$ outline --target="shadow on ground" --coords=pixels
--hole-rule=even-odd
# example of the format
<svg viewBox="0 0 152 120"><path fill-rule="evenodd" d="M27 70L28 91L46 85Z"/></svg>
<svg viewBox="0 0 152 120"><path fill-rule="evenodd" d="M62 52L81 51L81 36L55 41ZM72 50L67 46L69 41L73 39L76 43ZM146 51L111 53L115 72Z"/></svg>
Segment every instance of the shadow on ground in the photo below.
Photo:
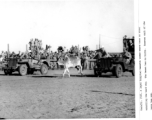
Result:
<svg viewBox="0 0 152 120"><path fill-rule="evenodd" d="M54 75L50 75L52 76L48 75L46 76L42 75L34 76L29 76L31 77L40 78L44 77L49 78L62 78L62 75L60 74L56 74ZM99 77L94 76L96 75L81 75L83 76L79 75L69 75L72 77L82 77L80 78L86 77L90 77L99 78ZM102 75L100 78L104 77L105 78L115 78L115 76L109 75ZM68 78L68 75L65 75L64 78Z"/></svg>
<svg viewBox="0 0 152 120"><path fill-rule="evenodd" d="M7 118L1 118L0 116L0 120L2 119L3 120Z"/></svg>
<svg viewBox="0 0 152 120"><path fill-rule="evenodd" d="M116 76L114 76L110 73L106 73L105 75L105 72L102 76L98 77L94 76L96 75L90 74L88 74L84 75L86 74L82 75L78 74L74 75L76 74L72 74L69 76L74 77L82 77L80 78L84 77L88 77L103 78L116 78ZM62 74L58 74L48 75L43 75L35 73L33 74L29 74L25 76L31 77L40 78L44 77L45 78L62 78ZM6 75L2 73L1 72L0 76L22 76L18 73L12 73L12 75ZM130 75L127 75L125 74L121 77L130 77ZM65 74L65 78L68 78L68 76L69 75Z"/></svg>
<svg viewBox="0 0 152 120"><path fill-rule="evenodd" d="M11 75L0 74L0 76L22 76L16 73L15 75L14 73Z"/></svg>
<svg viewBox="0 0 152 120"><path fill-rule="evenodd" d="M123 95L136 96L133 94L131 94L119 92L110 92L102 91L94 90L90 90L90 92L98 92L111 94L118 94Z"/></svg>

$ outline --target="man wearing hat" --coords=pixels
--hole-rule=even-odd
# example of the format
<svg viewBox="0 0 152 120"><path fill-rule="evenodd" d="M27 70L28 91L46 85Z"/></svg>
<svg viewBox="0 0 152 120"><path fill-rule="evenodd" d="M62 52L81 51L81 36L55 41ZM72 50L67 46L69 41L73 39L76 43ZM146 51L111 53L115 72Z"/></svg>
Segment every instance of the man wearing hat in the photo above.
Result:
<svg viewBox="0 0 152 120"><path fill-rule="evenodd" d="M130 39L128 44L129 50L127 51L134 51L134 44L132 40L131 41Z"/></svg>
<svg viewBox="0 0 152 120"><path fill-rule="evenodd" d="M126 64L129 64L131 59L132 59L132 56L130 52L128 52L124 47L124 54L123 55L125 59L126 57Z"/></svg>
<svg viewBox="0 0 152 120"><path fill-rule="evenodd" d="M89 58L87 54L86 52L84 55L84 69L89 69L89 60L88 62Z"/></svg>
<svg viewBox="0 0 152 120"><path fill-rule="evenodd" d="M102 58L102 56L101 49L99 49L95 51L97 51L96 57L95 55L94 59L98 59Z"/></svg>
<svg viewBox="0 0 152 120"><path fill-rule="evenodd" d="M110 57L110 56L106 51L103 45L101 48L97 50L98 54L98 59L101 58Z"/></svg>
<svg viewBox="0 0 152 120"><path fill-rule="evenodd" d="M108 55L108 54L105 49L104 46L101 47L102 57L107 57Z"/></svg>

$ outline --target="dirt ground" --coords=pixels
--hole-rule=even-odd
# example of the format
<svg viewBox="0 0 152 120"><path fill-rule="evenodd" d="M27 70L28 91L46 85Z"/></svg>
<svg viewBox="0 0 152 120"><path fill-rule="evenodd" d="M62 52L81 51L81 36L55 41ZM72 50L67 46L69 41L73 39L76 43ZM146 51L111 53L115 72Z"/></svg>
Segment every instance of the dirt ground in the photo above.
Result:
<svg viewBox="0 0 152 120"><path fill-rule="evenodd" d="M71 79L66 74L65 78L61 78L63 70L50 70L47 76L41 76L38 72L33 75L21 76L16 74L9 76L5 76L1 70L0 73L0 118L13 119L35 119L39 118L41 119L50 118L48 119L55 118L115 118L135 118L135 78L129 73L125 73L123 77L117 78L113 76L109 73L106 74L101 77L93 77L93 71L89 70L84 70L85 76L80 76L76 70L71 69Z"/></svg>

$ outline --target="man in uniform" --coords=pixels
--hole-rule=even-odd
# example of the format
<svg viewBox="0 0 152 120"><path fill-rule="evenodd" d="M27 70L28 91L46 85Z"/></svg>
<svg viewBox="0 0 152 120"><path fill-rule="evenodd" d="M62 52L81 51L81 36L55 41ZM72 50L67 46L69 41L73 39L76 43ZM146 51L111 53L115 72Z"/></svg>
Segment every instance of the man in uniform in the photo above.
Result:
<svg viewBox="0 0 152 120"><path fill-rule="evenodd" d="M128 52L124 47L124 55L123 55L125 59L126 57L126 64L129 64L131 59L132 59L132 56L130 52Z"/></svg>
<svg viewBox="0 0 152 120"><path fill-rule="evenodd" d="M106 50L105 52L103 45L100 49L96 50L97 52L97 53L94 58L94 59L98 59L103 58L106 54Z"/></svg>
<svg viewBox="0 0 152 120"><path fill-rule="evenodd" d="M105 49L103 45L101 48L101 53L103 58L107 57L111 57L107 51Z"/></svg>
<svg viewBox="0 0 152 120"><path fill-rule="evenodd" d="M88 71L89 67L89 60L88 62L89 59L87 53L85 53L84 56L84 69L87 69Z"/></svg>
<svg viewBox="0 0 152 120"><path fill-rule="evenodd" d="M127 51L134 51L134 44L132 40L129 40L129 45L128 43L129 50Z"/></svg>

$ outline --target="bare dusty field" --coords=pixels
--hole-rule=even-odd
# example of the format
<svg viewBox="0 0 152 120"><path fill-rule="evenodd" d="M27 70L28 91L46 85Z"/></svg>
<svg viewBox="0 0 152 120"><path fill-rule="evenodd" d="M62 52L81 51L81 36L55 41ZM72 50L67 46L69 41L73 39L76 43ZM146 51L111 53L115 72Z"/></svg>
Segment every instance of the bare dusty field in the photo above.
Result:
<svg viewBox="0 0 152 120"><path fill-rule="evenodd" d="M13 119L35 119L39 118L41 119L50 118L48 119L55 118L135 118L135 80L131 73L125 73L123 77L119 78L110 75L110 73L105 74L103 77L93 77L93 71L89 70L85 70L83 71L85 75L81 77L76 70L71 69L71 79L66 74L65 78L61 78L63 70L50 70L47 76L41 76L38 72L33 75L21 76L16 74L9 76L5 76L1 70L0 73L0 118Z"/></svg>

